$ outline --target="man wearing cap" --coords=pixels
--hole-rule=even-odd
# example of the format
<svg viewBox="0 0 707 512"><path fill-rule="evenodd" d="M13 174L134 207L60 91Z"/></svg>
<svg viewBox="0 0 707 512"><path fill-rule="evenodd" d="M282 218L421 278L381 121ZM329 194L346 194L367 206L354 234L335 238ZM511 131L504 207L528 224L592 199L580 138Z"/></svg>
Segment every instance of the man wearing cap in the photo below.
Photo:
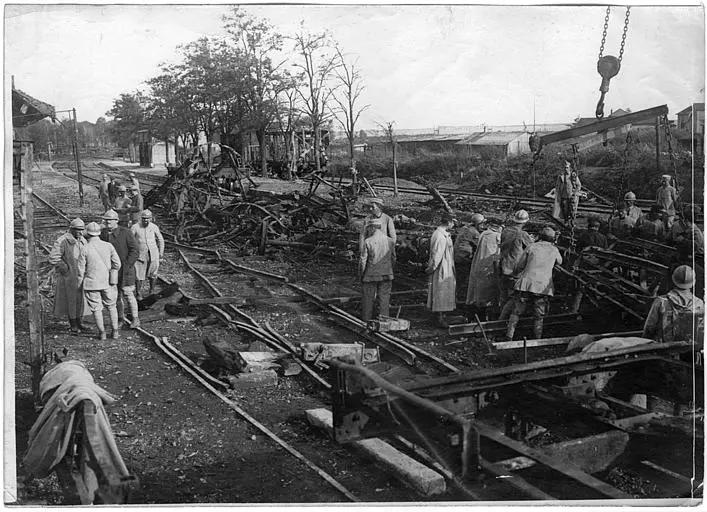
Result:
<svg viewBox="0 0 707 512"><path fill-rule="evenodd" d="M131 201L126 195L127 189L124 185L119 185L116 190L117 195L114 201L112 210L116 212L119 216L119 226L128 227L129 215L130 211Z"/></svg>
<svg viewBox="0 0 707 512"><path fill-rule="evenodd" d="M474 253L477 248L485 219L483 215L479 213L474 213L471 217L469 224L462 226L458 232L454 242L454 254L455 266L457 277L457 289L462 295L462 302L466 293L471 263Z"/></svg>
<svg viewBox="0 0 707 512"><path fill-rule="evenodd" d="M468 306L468 317L469 321L475 320L475 314L484 319L488 319L487 311L490 306L497 306L499 299L499 270L501 231L501 222L490 217L487 221L488 228L480 234L477 248L472 260L468 280L468 286L466 292L466 302Z"/></svg>
<svg viewBox="0 0 707 512"><path fill-rule="evenodd" d="M630 226L634 227L641 222L640 221L643 216L643 212L639 207L635 205L636 196L631 190L625 194L624 198L626 213L627 217L632 224Z"/></svg>
<svg viewBox="0 0 707 512"><path fill-rule="evenodd" d="M662 175L661 184L656 193L656 205L662 210L666 211L666 229L670 229L672 225L676 210L675 209L677 198L677 193L675 188L670 185L671 177L670 175Z"/></svg>
<svg viewBox="0 0 707 512"><path fill-rule="evenodd" d="M527 248L518 262L519 276L515 284L514 307L509 319L506 334L508 340L512 340L519 320L529 303L533 306L533 325L534 339L540 339L542 335L544 317L547 312L548 298L553 295L553 265L562 263L562 258L554 243L556 233L551 227L544 227L540 234L539 241L534 243Z"/></svg>
<svg viewBox="0 0 707 512"><path fill-rule="evenodd" d="M83 314L83 295L81 289L78 285L78 264L80 255L86 250L86 242L83 236L85 226L83 221L79 218L75 218L70 224L68 232L60 236L56 241L49 255L49 263L55 267L56 276L53 313L56 318L68 317L71 332L78 333L83 327L81 321Z"/></svg>
<svg viewBox="0 0 707 512"><path fill-rule="evenodd" d="M637 231L640 237L646 238L657 241L661 241L665 239L665 224L663 221L662 216L666 213L657 205L652 205L647 217L643 217L637 227Z"/></svg>
<svg viewBox="0 0 707 512"><path fill-rule="evenodd" d="M588 222L588 229L579 235L577 242L577 250L581 251L583 249L587 247L597 247L605 249L608 247L607 239L599 230L601 223L600 219L596 217L591 217Z"/></svg>
<svg viewBox="0 0 707 512"><path fill-rule="evenodd" d="M362 254L365 236L365 226L370 223L374 223L379 224L382 233L392 239L393 243L395 244L397 237L394 225L393 219L382 211L383 200L379 198L371 198L368 203L369 214L367 216L361 229L359 239L359 254Z"/></svg>
<svg viewBox="0 0 707 512"><path fill-rule="evenodd" d="M110 188L111 182L107 175L108 174L103 174L101 183L99 185L99 197L101 200L103 205L104 211L110 209L112 201L110 195Z"/></svg>
<svg viewBox="0 0 707 512"><path fill-rule="evenodd" d="M704 302L690 291L695 283L695 274L692 268L686 264L676 268L672 275L673 288L664 296L658 296L653 302L645 322L643 330L643 337L655 340L659 342L686 341L698 342L701 346L702 342L704 315Z"/></svg>
<svg viewBox="0 0 707 512"><path fill-rule="evenodd" d="M456 307L456 284L452 238L449 231L454 225L455 220L451 214L444 212L440 223L431 236L429 260L425 270L426 274L431 275L428 290L427 308L433 312L435 325L444 328L448 327L444 313L454 311Z"/></svg>
<svg viewBox="0 0 707 512"><path fill-rule="evenodd" d="M129 194L128 198L130 201L130 206L128 207L130 227L131 226L139 222L140 222L141 214L143 210L143 198L137 185L131 184L128 189Z"/></svg>
<svg viewBox="0 0 707 512"><path fill-rule="evenodd" d="M135 328L139 327L138 306L135 294L135 264L138 258L138 245L132 232L127 228L118 225L118 214L112 210L108 210L103 216L105 228L101 234L101 239L112 244L120 258L121 266L118 275L118 294L117 309L120 322L125 322L125 306L123 302L127 302L132 317L131 327Z"/></svg>
<svg viewBox="0 0 707 512"><path fill-rule="evenodd" d="M573 206L574 197L580 191L575 191L575 182L572 178L572 165L569 161L565 160L564 166L564 171L557 177L555 188L555 206L553 210L553 216L566 220L571 219ZM578 179L575 181L578 183Z"/></svg>
<svg viewBox="0 0 707 512"><path fill-rule="evenodd" d="M499 306L501 307L501 313L499 319L503 320L508 318L512 311L514 302L512 297L517 275L516 270L517 264L526 248L532 244L533 240L530 236L523 228L525 224L529 221L529 214L524 210L518 210L511 219L512 225L504 228L501 235L500 250L500 264L499 268L500 274L499 284L500 288Z"/></svg>
<svg viewBox="0 0 707 512"><path fill-rule="evenodd" d="M138 245L138 258L135 264L136 282L137 297L141 299L141 291L144 280L149 278L149 292L151 296L154 292L154 286L160 262L163 256L165 246L163 237L158 226L152 222L153 216L151 211L148 208L141 213L141 222L133 225L130 229L136 240Z"/></svg>
<svg viewBox="0 0 707 512"><path fill-rule="evenodd" d="M118 313L116 307L116 302L118 294L117 285L117 274L121 267L121 261L113 245L100 239L101 229L98 223L90 222L86 229L88 240L85 251L80 254L78 262L78 272L77 279L79 286L83 288L83 292L86 302L92 313L97 327L100 341L106 340L106 335L103 316L103 308L108 309L112 329L111 338L116 339L120 337L119 330Z"/></svg>
<svg viewBox="0 0 707 512"><path fill-rule="evenodd" d="M371 223L366 226L365 231L364 249L360 256L359 267L359 273L362 283L362 320L369 321L373 316L374 302L378 301L378 315L389 316L389 304L392 287L393 269L395 254L393 241L382 233L379 223Z"/></svg>

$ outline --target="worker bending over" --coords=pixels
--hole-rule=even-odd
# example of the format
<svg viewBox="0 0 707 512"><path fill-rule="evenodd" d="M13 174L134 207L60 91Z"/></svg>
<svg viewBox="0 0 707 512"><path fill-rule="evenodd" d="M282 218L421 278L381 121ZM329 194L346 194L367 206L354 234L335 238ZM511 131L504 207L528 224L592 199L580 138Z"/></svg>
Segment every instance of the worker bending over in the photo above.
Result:
<svg viewBox="0 0 707 512"><path fill-rule="evenodd" d="M673 288L665 295L659 296L653 301L643 328L643 337L653 339L660 342L685 341L697 342L699 346L703 344L704 328L704 302L690 291L695 283L695 273L689 265L681 265L674 270L672 276Z"/></svg>
<svg viewBox="0 0 707 512"><path fill-rule="evenodd" d="M553 265L562 263L562 258L554 243L556 235L554 230L547 226L541 231L539 241L529 246L523 254L518 264L519 277L515 284L514 307L509 319L506 334L508 340L512 340L520 317L525 310L528 303L532 304L534 321L533 328L534 336L537 340L542 337L543 323L548 307L548 297L553 296Z"/></svg>
<svg viewBox="0 0 707 512"><path fill-rule="evenodd" d="M378 315L388 316L393 277L393 269L395 258L394 243L391 238L383 234L380 224L370 223L365 228L364 248L360 255L359 268L359 273L362 283L362 320L368 322L373 316L374 302L377 302Z"/></svg>
<svg viewBox="0 0 707 512"><path fill-rule="evenodd" d="M425 271L430 277L428 292L427 308L434 313L433 323L438 327L447 328L448 324L445 318L445 313L456 309L456 282L452 239L449 231L454 225L455 220L450 213L444 212L440 224L433 233L430 242L430 251L428 263Z"/></svg>
<svg viewBox="0 0 707 512"><path fill-rule="evenodd" d="M599 232L599 230L601 223L600 219L593 217L588 220L588 229L579 235L577 242L577 250L581 250L587 247L598 247L604 249L608 247L607 239L606 236Z"/></svg>

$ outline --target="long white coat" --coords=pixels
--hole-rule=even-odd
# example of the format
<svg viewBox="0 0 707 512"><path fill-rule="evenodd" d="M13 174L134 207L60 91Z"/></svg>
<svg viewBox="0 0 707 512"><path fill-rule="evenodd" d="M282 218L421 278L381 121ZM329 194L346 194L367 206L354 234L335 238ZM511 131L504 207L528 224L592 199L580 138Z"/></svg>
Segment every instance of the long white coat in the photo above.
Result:
<svg viewBox="0 0 707 512"><path fill-rule="evenodd" d="M433 233L430 242L430 254L427 267L434 270L430 277L428 292L427 308L435 312L443 312L452 311L457 307L455 298L456 286L453 246L452 237L444 227L438 227Z"/></svg>
<svg viewBox="0 0 707 512"><path fill-rule="evenodd" d="M147 277L151 278L156 276L162 256L164 252L164 240L158 226L151 222L147 227L143 227L139 223L133 224L130 228L137 242L139 255L135 265L136 279L143 280Z"/></svg>

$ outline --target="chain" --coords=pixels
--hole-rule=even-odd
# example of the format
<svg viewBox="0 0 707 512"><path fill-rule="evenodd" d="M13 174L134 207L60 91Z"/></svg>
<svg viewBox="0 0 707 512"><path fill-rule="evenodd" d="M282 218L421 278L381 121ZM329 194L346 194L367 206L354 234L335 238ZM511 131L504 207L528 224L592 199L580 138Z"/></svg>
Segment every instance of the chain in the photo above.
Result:
<svg viewBox="0 0 707 512"><path fill-rule="evenodd" d="M622 37L619 55L618 60L620 65L623 56L628 27L629 27L630 6L626 6L626 12Z"/></svg>
<svg viewBox="0 0 707 512"><path fill-rule="evenodd" d="M600 59L602 58L605 44L606 37L608 29L608 25L610 16L610 6L608 6L606 12L605 18L600 49L598 58Z"/></svg>
<svg viewBox="0 0 707 512"><path fill-rule="evenodd" d="M675 189L678 190L677 169L677 164L674 153L672 143L672 137L669 120L668 119L667 114L664 114L661 119L664 127L665 134L668 152L673 172ZM678 207L680 208L679 194L676 201Z"/></svg>

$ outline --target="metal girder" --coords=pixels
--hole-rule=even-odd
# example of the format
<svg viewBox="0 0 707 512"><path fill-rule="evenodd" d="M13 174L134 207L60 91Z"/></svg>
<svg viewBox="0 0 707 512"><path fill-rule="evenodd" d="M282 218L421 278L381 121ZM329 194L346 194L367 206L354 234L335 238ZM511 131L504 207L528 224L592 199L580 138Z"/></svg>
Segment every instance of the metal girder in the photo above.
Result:
<svg viewBox="0 0 707 512"><path fill-rule="evenodd" d="M631 113L621 116L609 118L584 125L552 133L538 137L538 141L541 147L545 145L566 140L585 135L604 131L651 118L655 118L669 113L667 105L659 106Z"/></svg>
<svg viewBox="0 0 707 512"><path fill-rule="evenodd" d="M498 320L494 321L481 322L481 326L477 323L460 324L450 325L447 332L451 336L465 334L482 334L482 327L484 332L490 332L505 331L507 328L508 320ZM544 326L578 322L581 321L581 316L576 313L564 313L566 314L549 315L544 318ZM527 327L532 325L533 317L520 317L518 327Z"/></svg>

